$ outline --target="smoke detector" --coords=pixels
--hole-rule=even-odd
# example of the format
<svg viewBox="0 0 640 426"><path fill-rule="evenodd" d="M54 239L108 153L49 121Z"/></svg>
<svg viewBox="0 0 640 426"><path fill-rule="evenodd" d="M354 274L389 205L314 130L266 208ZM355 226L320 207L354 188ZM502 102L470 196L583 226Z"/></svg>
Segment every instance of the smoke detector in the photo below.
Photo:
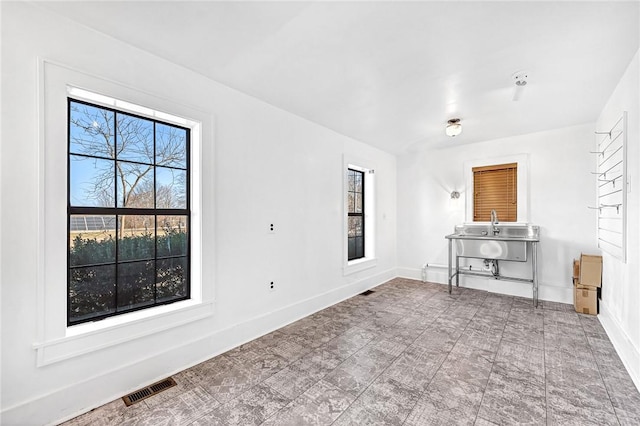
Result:
<svg viewBox="0 0 640 426"><path fill-rule="evenodd" d="M513 101L517 101L521 98L524 88L528 83L528 73L525 71L520 71L512 74L512 79L515 85L515 88L513 97Z"/></svg>
<svg viewBox="0 0 640 426"><path fill-rule="evenodd" d="M516 86L525 86L527 83L528 76L527 72L523 71L518 72L514 73L512 77Z"/></svg>

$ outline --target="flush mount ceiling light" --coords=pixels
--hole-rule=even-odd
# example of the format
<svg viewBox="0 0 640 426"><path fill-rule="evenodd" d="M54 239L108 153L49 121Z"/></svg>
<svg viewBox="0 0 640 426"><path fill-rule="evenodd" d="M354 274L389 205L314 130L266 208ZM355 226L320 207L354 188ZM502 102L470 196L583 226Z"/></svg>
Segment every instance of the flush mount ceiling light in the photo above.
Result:
<svg viewBox="0 0 640 426"><path fill-rule="evenodd" d="M462 125L460 124L460 120L459 118L449 119L445 130L447 136L454 137L458 135L462 132Z"/></svg>

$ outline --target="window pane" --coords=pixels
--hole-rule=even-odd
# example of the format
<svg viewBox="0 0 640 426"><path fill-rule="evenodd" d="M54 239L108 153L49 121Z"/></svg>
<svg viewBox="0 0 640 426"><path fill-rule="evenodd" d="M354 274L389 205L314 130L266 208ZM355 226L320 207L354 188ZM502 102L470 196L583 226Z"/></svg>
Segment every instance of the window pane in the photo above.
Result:
<svg viewBox="0 0 640 426"><path fill-rule="evenodd" d="M357 217L348 217L348 238L350 238L355 237L356 221Z"/></svg>
<svg viewBox="0 0 640 426"><path fill-rule="evenodd" d="M348 238L348 260L358 259L364 257L364 238L365 237L361 236L356 237Z"/></svg>
<svg viewBox="0 0 640 426"><path fill-rule="evenodd" d="M355 257L358 258L364 257L364 238L362 237L356 237L355 240Z"/></svg>
<svg viewBox="0 0 640 426"><path fill-rule="evenodd" d="M358 192L362 192L362 177L363 173L361 172L356 172L354 183L355 186L354 191Z"/></svg>
<svg viewBox="0 0 640 426"><path fill-rule="evenodd" d="M186 171L161 167L156 167L156 208L171 208L186 209Z"/></svg>
<svg viewBox="0 0 640 426"><path fill-rule="evenodd" d="M100 234L107 232L112 234L115 229L115 216L87 215L72 215L70 218L70 232L92 232Z"/></svg>
<svg viewBox="0 0 640 426"><path fill-rule="evenodd" d="M69 322L77 322L115 312L115 265L107 265L82 268L72 268L70 272L69 295Z"/></svg>
<svg viewBox="0 0 640 426"><path fill-rule="evenodd" d="M188 246L188 237L187 230L188 220L187 216L158 216L157 221L157 257L177 256L186 255Z"/></svg>
<svg viewBox="0 0 640 426"><path fill-rule="evenodd" d="M154 261L124 263L118 265L118 286L117 301L119 310L127 310L142 306L154 304L154 286L155 282L154 275Z"/></svg>
<svg viewBox="0 0 640 426"><path fill-rule="evenodd" d="M155 220L154 216L144 215L120 215L118 219L119 238L118 245L118 257L119 261L150 259L155 258Z"/></svg>
<svg viewBox="0 0 640 426"><path fill-rule="evenodd" d="M106 263L111 263L115 262L115 216L97 216L71 215L70 232L69 262L71 267Z"/></svg>
<svg viewBox="0 0 640 426"><path fill-rule="evenodd" d="M71 101L70 104L70 124L69 122L70 153L81 154L109 158L114 158L114 113L105 109Z"/></svg>
<svg viewBox="0 0 640 426"><path fill-rule="evenodd" d="M154 208L154 197L153 166L119 161L117 164L118 169L117 196L118 197L117 204L118 207L132 208Z"/></svg>
<svg viewBox="0 0 640 426"><path fill-rule="evenodd" d="M169 300L177 299L186 297L188 293L188 282L186 278L188 276L187 265L187 257L185 257L157 260L157 275L156 292L157 302L161 302Z"/></svg>
<svg viewBox="0 0 640 426"><path fill-rule="evenodd" d="M363 199L362 194L358 193L356 193L355 196L355 212L358 213L362 213L363 211Z"/></svg>
<svg viewBox="0 0 640 426"><path fill-rule="evenodd" d="M70 202L72 206L87 207L113 207L115 199L114 188L114 162L110 160L99 159L74 155L70 155Z"/></svg>
<svg viewBox="0 0 640 426"><path fill-rule="evenodd" d="M160 166L167 166L187 169L186 159L187 147L186 143L187 139L187 130L159 123L156 126L156 164Z"/></svg>
<svg viewBox="0 0 640 426"><path fill-rule="evenodd" d="M116 140L117 146L117 158L121 160L127 160L149 164L154 164L154 145L153 122L148 120L119 113L117 115L117 136Z"/></svg>
<svg viewBox="0 0 640 426"><path fill-rule="evenodd" d="M348 238L348 260L354 259L356 256L356 245L355 238Z"/></svg>
<svg viewBox="0 0 640 426"><path fill-rule="evenodd" d="M362 222L363 218L360 216L352 216L348 218L348 236L349 238L358 236L362 236L363 229Z"/></svg>
<svg viewBox="0 0 640 426"><path fill-rule="evenodd" d="M352 213L355 212L355 194L352 192L348 192L348 213Z"/></svg>
<svg viewBox="0 0 640 426"><path fill-rule="evenodd" d="M352 191L351 192L355 191L355 173L353 170L349 169L348 172L348 191Z"/></svg>

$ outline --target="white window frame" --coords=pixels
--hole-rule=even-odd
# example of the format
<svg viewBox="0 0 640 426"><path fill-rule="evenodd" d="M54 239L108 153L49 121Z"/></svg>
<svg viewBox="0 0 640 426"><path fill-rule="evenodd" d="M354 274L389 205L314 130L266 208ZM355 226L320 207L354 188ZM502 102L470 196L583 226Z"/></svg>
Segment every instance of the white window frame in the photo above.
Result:
<svg viewBox="0 0 640 426"><path fill-rule="evenodd" d="M202 181L203 133L206 126L210 132L213 126L213 117L179 103L159 98L51 61L41 60L39 64L39 218L38 227L39 239L38 262L38 320L37 341L33 346L37 353L37 363L39 367L122 343L208 317L213 314L212 288L203 285L202 262ZM66 180L67 142L67 97L106 106L191 128L191 250L191 299L110 317L99 321L67 326L67 261L66 257L67 231ZM209 146L206 153L208 159L213 151Z"/></svg>
<svg viewBox="0 0 640 426"><path fill-rule="evenodd" d="M345 157L343 168L343 219L344 223L343 230L343 268L344 276L375 267L377 264L377 260L375 256L375 242L376 238L375 229L375 197L376 193L375 188L375 173L373 167L362 166L368 162L349 159ZM348 169L364 172L364 223L365 227L364 232L365 239L364 256L365 257L348 261L348 182L347 173Z"/></svg>
<svg viewBox="0 0 640 426"><path fill-rule="evenodd" d="M487 224L490 222L473 222L474 214L473 210L474 206L474 181L473 168L502 164L513 163L517 163L517 222L511 224L527 224L529 221L529 184L528 180L529 172L529 154L517 154L505 156L464 161L465 195L465 223L470 224Z"/></svg>

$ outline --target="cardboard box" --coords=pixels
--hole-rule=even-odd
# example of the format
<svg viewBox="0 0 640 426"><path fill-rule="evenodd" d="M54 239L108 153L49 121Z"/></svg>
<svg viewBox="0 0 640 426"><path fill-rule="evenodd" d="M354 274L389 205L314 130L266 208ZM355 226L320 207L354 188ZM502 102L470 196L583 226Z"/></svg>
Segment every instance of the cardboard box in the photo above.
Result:
<svg viewBox="0 0 640 426"><path fill-rule="evenodd" d="M602 281L602 256L596 255L589 255L581 254L579 270L579 284L583 286L597 287L601 287Z"/></svg>
<svg viewBox="0 0 640 426"><path fill-rule="evenodd" d="M573 262L573 275L572 275L574 282L579 279L580 275L580 261L576 259L574 259Z"/></svg>
<svg viewBox="0 0 640 426"><path fill-rule="evenodd" d="M594 315L597 315L598 311L597 298L597 287L584 286L580 285L574 285L574 303L575 311L579 313Z"/></svg>

